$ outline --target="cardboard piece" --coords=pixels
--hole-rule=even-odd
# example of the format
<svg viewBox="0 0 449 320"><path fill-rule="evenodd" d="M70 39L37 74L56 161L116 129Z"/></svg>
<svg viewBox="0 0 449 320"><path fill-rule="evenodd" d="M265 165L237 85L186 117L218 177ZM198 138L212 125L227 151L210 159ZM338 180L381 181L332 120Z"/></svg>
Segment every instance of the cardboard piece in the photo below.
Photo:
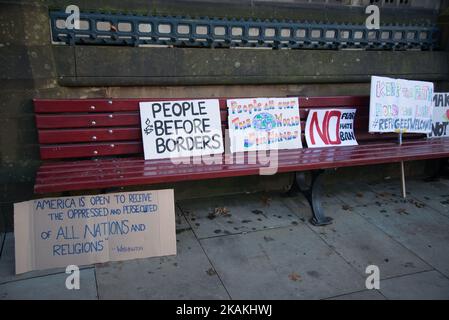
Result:
<svg viewBox="0 0 449 320"><path fill-rule="evenodd" d="M449 93L435 93L433 99L434 108L433 109L432 125L432 129L428 137L432 138L449 137Z"/></svg>
<svg viewBox="0 0 449 320"><path fill-rule="evenodd" d="M230 138L230 148L232 153L238 152L264 150L289 149L295 149L302 148L299 110L298 99L291 96L291 98L262 98L240 99L227 99L229 132Z"/></svg>
<svg viewBox="0 0 449 320"><path fill-rule="evenodd" d="M369 132L387 132L430 133L432 126L432 115L433 105L432 101L433 95L433 83L429 82L413 81L373 76L371 80L370 110L369 127Z"/></svg>
<svg viewBox="0 0 449 320"><path fill-rule="evenodd" d="M219 103L217 99L208 99L204 100L165 101L145 102L140 102L140 112L142 133L145 159L152 159L175 158L216 154L220 154L224 152Z"/></svg>
<svg viewBox="0 0 449 320"><path fill-rule="evenodd" d="M30 271L72 265L82 265L112 261L117 261L157 256L176 255L174 196L172 188L165 190L132 192L57 198L47 198L18 203L14 207L16 274Z"/></svg>
<svg viewBox="0 0 449 320"><path fill-rule="evenodd" d="M358 145L354 132L354 121L356 113L356 109L322 109L318 110L311 110L308 115L305 131L305 135L308 147L311 148L323 147L342 146Z"/></svg>

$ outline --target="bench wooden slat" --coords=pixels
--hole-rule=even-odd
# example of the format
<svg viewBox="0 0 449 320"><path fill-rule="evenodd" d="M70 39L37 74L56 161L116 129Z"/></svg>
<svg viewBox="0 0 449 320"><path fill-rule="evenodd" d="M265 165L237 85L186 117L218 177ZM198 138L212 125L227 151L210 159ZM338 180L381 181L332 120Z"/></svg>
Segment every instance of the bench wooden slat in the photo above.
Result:
<svg viewBox="0 0 449 320"><path fill-rule="evenodd" d="M139 141L141 140L141 131L140 126L134 126L130 127L112 127L90 128L60 129L40 129L38 132L39 144L60 144L80 142L124 141L134 140ZM368 126L368 118L362 118L354 122L354 127L357 133ZM222 123L222 130L226 130L228 128L227 123ZM301 128L304 130L306 122L301 120Z"/></svg>
<svg viewBox="0 0 449 320"><path fill-rule="evenodd" d="M88 157L105 156L131 154L143 153L143 147L142 142L122 142L106 143L76 144L54 145L56 146L48 145L41 146L40 153L42 159L54 159L73 158Z"/></svg>
<svg viewBox="0 0 449 320"><path fill-rule="evenodd" d="M140 102L163 101L176 101L185 100L208 99L218 99L222 110L227 110L226 100L233 98L216 98L211 97L207 98L131 98L121 99L117 98L105 99L33 99L35 113L64 113L105 112L115 112L138 111ZM368 106L369 104L369 96L336 96L334 97L299 97L298 99L300 108L328 108Z"/></svg>
<svg viewBox="0 0 449 320"><path fill-rule="evenodd" d="M77 128L81 128L85 127L89 128L119 126L127 126L140 125L140 116L136 113L110 113L108 114L81 114L59 115L46 115L36 114L36 120L37 128L40 129Z"/></svg>
<svg viewBox="0 0 449 320"><path fill-rule="evenodd" d="M143 161L135 171L127 173L103 174L95 176L89 175L73 178L61 177L61 181L45 183L37 183L35 189L37 193L44 192L65 191L82 189L114 187L141 184L148 184L224 177L259 174L260 165L216 165L212 166L192 165L180 168L173 164L155 171L151 161ZM375 164L445 157L449 157L449 145L446 139L440 139L438 143L423 143L419 145L413 145L406 149L402 146L396 146L375 154L371 152L338 158L332 155L332 148L315 149L314 157L310 157L311 153L300 152L303 158L297 159L286 157L281 154L278 172L300 171L362 165Z"/></svg>
<svg viewBox="0 0 449 320"><path fill-rule="evenodd" d="M144 160L143 157L128 157L124 158L101 159L97 160L82 160L66 162L67 161L47 162L42 165L37 175L39 177L40 174L46 174L75 171L84 171L92 168L96 169L97 168L104 169L144 163L146 161L150 161L154 165L163 164L170 160L165 159L151 160ZM389 142L388 143L382 142L372 142L365 145L341 147L334 147L340 152L352 152L355 150L361 150L365 149L372 150L375 152L390 147L395 147L397 143ZM424 140L410 140L404 143L404 146L417 146L422 144ZM283 155L296 154L299 150L282 150ZM322 153L321 149L308 149L301 152L318 153ZM428 140L424 142L428 145L438 144L438 141Z"/></svg>
<svg viewBox="0 0 449 320"><path fill-rule="evenodd" d="M84 158L109 156L114 155L139 154L143 154L143 147L140 136L140 130L123 134L124 138L121 140L117 138L112 139L108 139L106 134L103 135L107 138L101 139L93 140L92 135L86 134L73 136L73 142L84 137L90 143L77 143L51 144L42 144L40 147L41 158L46 160L51 159ZM378 140L396 140L398 135L390 134L381 135L377 134L371 134L364 132L358 132L356 129L355 134L359 143ZM422 137L422 135L410 135L404 138L404 141L410 139ZM303 146L306 146L304 133L301 133ZM133 140L128 140L127 137L133 137ZM98 141L98 143L93 143L90 141ZM57 139L53 135L51 139ZM125 145L122 140L126 141ZM66 142L71 141L66 139ZM61 136L61 138L67 139Z"/></svg>
<svg viewBox="0 0 449 320"><path fill-rule="evenodd" d="M279 153L279 160L280 164L289 161L297 162L304 161L319 162L323 160L323 157L327 159L331 158L336 161L343 159L370 156L377 153L382 153L383 155L396 154L398 147L396 143L386 143L374 145L339 147L320 149L284 150ZM101 163L104 161L87 166L76 168L62 168L39 172L36 181L41 182L55 179L54 175L64 173L62 179L67 178L81 176L89 176L97 174L109 174L113 172L120 171L124 172L138 168L147 163L152 166L149 170L156 171L162 168L173 167L173 163L169 160L165 159L157 161L155 160L148 161L140 160L126 161L126 158L121 161ZM420 153L422 149L430 150L432 148L441 148L440 142L430 143L420 141L419 143L406 143L400 148L401 152L411 152L410 149ZM238 159L248 159L248 154L238 154L233 158L235 163L239 163ZM190 160L185 163L180 164L176 167L179 169L190 166ZM225 159L231 157L225 155Z"/></svg>
<svg viewBox="0 0 449 320"><path fill-rule="evenodd" d="M329 107L331 108L346 107L369 106L370 98L369 96L330 96L328 97L299 97L299 104L300 108L311 108L309 107L318 108Z"/></svg>
<svg viewBox="0 0 449 320"><path fill-rule="evenodd" d="M34 109L35 113L53 113L72 112L76 113L89 112L97 112L138 111L139 99L56 99L34 99Z"/></svg>
<svg viewBox="0 0 449 320"><path fill-rule="evenodd" d="M126 128L120 127L105 127L107 128L93 129L73 129L51 130L38 130L39 143L44 144L72 143L77 142L89 142L112 141L137 140L141 140L141 132L140 127L130 127Z"/></svg>

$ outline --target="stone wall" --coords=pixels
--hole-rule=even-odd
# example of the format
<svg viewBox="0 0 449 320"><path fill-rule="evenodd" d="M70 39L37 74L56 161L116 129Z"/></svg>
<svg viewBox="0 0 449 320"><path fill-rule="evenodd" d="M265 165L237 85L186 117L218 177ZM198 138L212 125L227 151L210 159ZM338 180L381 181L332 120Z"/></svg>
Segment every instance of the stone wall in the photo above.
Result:
<svg viewBox="0 0 449 320"><path fill-rule="evenodd" d="M31 199L35 172L40 163L32 103L32 98L158 97L164 98L183 97L319 95L350 95L369 94L369 75L378 74L434 81L440 90L448 90L449 58L448 51L430 52L398 52L271 50L103 47L89 46L56 46L51 44L48 14L49 9L60 9L76 2L59 0L13 1L0 1L0 213L3 220L0 226L12 227L12 203ZM363 22L366 17L361 6L323 8L305 4L300 1L216 1L206 0L186 1L182 0L154 1L82 0L75 3L83 10L201 16L293 19L341 22ZM214 193L242 192L260 189L283 189L292 181L292 175L280 175L271 179L226 179L206 185L202 183L176 185L177 195L181 197L195 197L189 190L200 190L199 194L212 185ZM386 10L383 22L403 22L418 23L436 21L438 15L430 10L412 10L406 15L394 10Z"/></svg>

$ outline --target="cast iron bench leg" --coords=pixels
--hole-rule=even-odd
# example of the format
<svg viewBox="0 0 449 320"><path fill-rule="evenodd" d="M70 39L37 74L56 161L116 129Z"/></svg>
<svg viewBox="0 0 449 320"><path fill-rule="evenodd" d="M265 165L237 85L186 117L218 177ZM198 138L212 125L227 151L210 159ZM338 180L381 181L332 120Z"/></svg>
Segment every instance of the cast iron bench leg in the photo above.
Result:
<svg viewBox="0 0 449 320"><path fill-rule="evenodd" d="M298 186L301 191L305 196L309 202L312 209L313 216L310 220L311 224L315 226L323 226L331 224L333 219L325 216L321 205L322 189L322 180L324 176L325 170L312 171L311 183L306 183L306 176L304 172L296 172L296 181Z"/></svg>

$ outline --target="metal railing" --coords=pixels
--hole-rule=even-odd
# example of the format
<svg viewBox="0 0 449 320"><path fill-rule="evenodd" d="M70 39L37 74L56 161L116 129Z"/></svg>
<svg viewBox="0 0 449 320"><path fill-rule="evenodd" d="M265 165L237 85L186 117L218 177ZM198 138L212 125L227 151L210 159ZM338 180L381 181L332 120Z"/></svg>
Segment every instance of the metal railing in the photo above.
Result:
<svg viewBox="0 0 449 320"><path fill-rule="evenodd" d="M68 16L66 12L50 11L52 35L52 40L57 43L64 43L69 45L82 44L140 46L145 45L158 45L184 47L216 47L220 48L239 47L253 47L303 49L335 49L352 48L386 50L401 50L410 49L433 50L438 48L439 38L439 32L435 26L415 25L382 25L379 30L368 30L365 25L349 24L338 24L302 21L252 20L246 20L210 18L194 18L174 16L151 16L93 13L80 13L80 29L67 29L65 21Z"/></svg>

